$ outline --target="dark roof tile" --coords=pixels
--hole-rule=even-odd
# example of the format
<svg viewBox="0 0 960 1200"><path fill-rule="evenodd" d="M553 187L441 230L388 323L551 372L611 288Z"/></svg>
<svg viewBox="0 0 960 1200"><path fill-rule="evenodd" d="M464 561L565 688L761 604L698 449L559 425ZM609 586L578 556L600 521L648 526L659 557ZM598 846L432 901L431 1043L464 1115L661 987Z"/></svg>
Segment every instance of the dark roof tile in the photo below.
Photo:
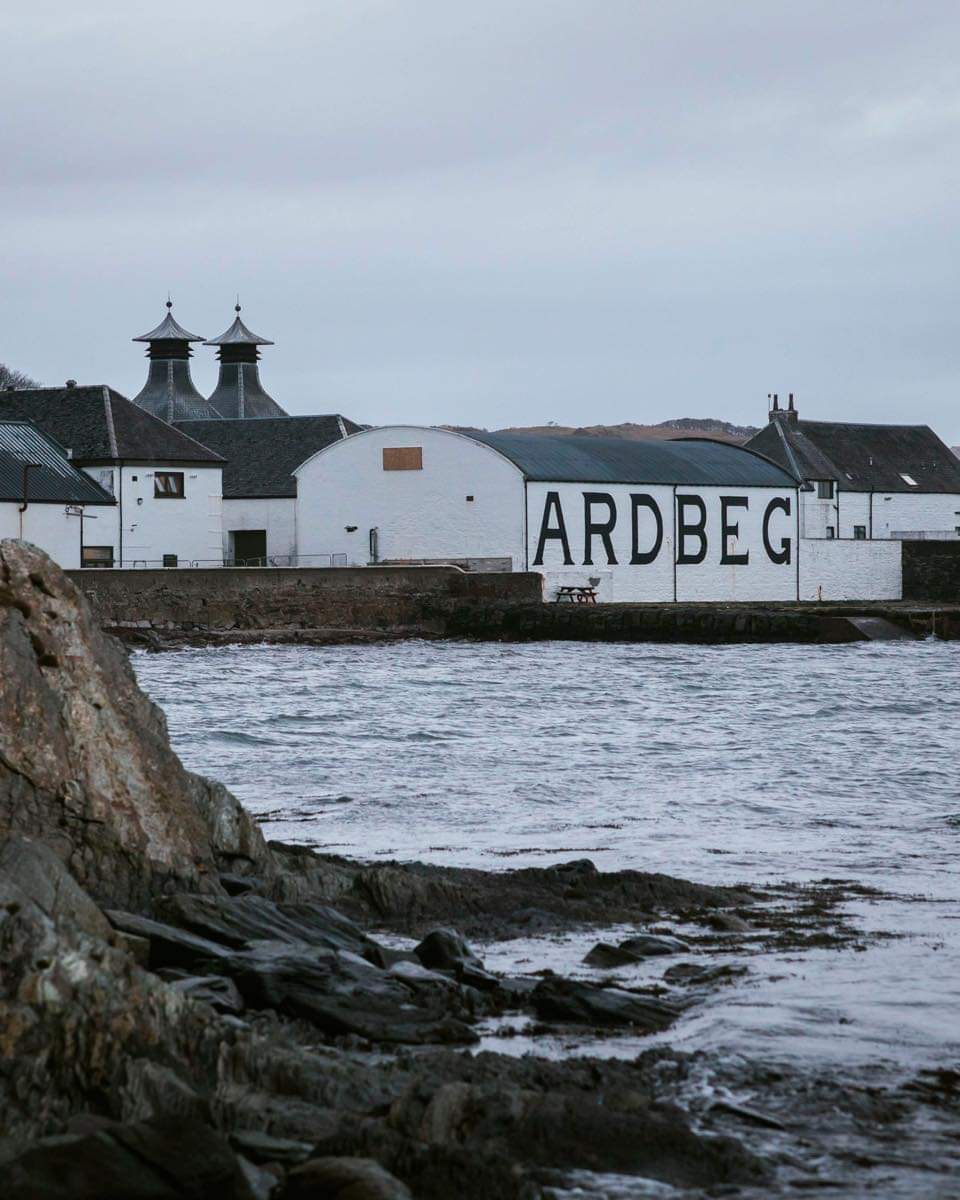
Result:
<svg viewBox="0 0 960 1200"><path fill-rule="evenodd" d="M360 427L350 420L334 415L321 415L177 422L176 427L214 449L226 460L223 473L223 495L226 499L296 497L296 483L292 472L311 455L345 436L359 431Z"/></svg>
<svg viewBox="0 0 960 1200"><path fill-rule="evenodd" d="M798 470L804 480L836 480L842 490L861 492L918 493L960 493L960 461L937 435L926 425L887 425L778 419L773 421L746 444L791 469ZM904 476L915 480L915 485L908 483Z"/></svg>
<svg viewBox="0 0 960 1200"><path fill-rule="evenodd" d="M78 462L135 461L185 462L217 464L222 461L217 454L164 421L140 408L131 401L106 385L64 388L17 389L0 392L0 419L31 420L50 437L72 451L73 460Z"/></svg>

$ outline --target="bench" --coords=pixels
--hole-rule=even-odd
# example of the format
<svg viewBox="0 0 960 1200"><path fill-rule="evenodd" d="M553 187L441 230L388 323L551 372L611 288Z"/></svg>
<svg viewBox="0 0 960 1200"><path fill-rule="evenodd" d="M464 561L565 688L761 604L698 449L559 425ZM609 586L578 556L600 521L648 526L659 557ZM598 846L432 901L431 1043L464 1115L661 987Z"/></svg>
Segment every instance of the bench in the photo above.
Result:
<svg viewBox="0 0 960 1200"><path fill-rule="evenodd" d="M558 588L555 603L566 600L571 603L588 604L596 604L596 588L592 586L565 585Z"/></svg>

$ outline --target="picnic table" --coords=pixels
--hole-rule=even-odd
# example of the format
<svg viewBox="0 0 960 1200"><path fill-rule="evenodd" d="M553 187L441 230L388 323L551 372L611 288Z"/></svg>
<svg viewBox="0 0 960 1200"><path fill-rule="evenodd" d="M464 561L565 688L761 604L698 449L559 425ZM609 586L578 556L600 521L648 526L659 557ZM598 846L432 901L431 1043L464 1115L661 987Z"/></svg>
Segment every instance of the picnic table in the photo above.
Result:
<svg viewBox="0 0 960 1200"><path fill-rule="evenodd" d="M558 588L555 604L565 600L571 603L590 604L596 604L596 588L592 586L565 585Z"/></svg>

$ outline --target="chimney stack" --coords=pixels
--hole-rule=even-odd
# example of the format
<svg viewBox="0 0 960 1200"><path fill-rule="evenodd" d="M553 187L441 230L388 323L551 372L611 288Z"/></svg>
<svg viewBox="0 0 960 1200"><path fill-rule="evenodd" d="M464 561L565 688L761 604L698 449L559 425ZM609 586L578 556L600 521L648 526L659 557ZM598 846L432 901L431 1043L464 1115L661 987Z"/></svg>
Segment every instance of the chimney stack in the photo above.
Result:
<svg viewBox="0 0 960 1200"><path fill-rule="evenodd" d="M779 420L791 423L796 423L798 419L798 412L795 405L793 392L788 394L788 404L785 409L780 407L778 393L768 394L769 411L767 416L770 422Z"/></svg>

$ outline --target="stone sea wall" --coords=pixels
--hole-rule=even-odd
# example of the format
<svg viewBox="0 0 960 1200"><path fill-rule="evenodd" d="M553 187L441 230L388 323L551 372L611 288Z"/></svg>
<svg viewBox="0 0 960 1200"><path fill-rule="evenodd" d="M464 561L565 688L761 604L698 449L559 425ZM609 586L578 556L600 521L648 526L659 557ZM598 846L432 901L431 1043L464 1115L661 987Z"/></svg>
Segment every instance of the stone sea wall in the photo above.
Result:
<svg viewBox="0 0 960 1200"><path fill-rule="evenodd" d="M364 568L242 568L122 571L90 570L67 573L83 593L100 625L112 632L156 631L197 633L252 630L345 630L442 633L451 612L499 603L539 602L543 594L540 574L499 572L467 573L452 566Z"/></svg>
<svg viewBox="0 0 960 1200"><path fill-rule="evenodd" d="M908 600L960 603L960 541L944 540L916 540L904 542L902 563L903 581L903 599Z"/></svg>

